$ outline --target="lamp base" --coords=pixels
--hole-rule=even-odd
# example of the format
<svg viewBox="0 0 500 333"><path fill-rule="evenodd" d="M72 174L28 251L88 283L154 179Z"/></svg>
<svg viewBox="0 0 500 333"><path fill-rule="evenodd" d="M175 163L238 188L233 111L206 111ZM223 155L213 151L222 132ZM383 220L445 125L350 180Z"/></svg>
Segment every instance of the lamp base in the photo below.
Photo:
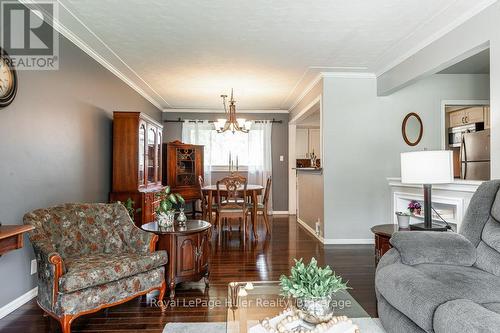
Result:
<svg viewBox="0 0 500 333"><path fill-rule="evenodd" d="M421 231L447 231L450 229L449 227L436 224L432 224L430 227L426 227L424 223L417 223L419 224L414 224L410 225L410 230Z"/></svg>

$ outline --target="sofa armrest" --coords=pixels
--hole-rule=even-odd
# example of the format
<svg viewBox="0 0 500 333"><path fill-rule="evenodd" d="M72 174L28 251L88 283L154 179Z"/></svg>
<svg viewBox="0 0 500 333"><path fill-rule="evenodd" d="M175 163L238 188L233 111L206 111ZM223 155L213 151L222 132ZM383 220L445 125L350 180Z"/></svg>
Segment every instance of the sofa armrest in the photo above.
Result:
<svg viewBox="0 0 500 333"><path fill-rule="evenodd" d="M475 263L477 256L476 249L471 242L461 235L451 232L417 231L395 232L390 240L393 247L397 249L404 264L411 265L415 265L425 263L464 266L471 266Z"/></svg>
<svg viewBox="0 0 500 333"><path fill-rule="evenodd" d="M56 303L59 291L59 279L64 273L64 263L62 257L55 249L51 242L46 239L30 239L33 246L37 261L38 269L38 298L42 306L46 307L49 310L53 310Z"/></svg>
<svg viewBox="0 0 500 333"><path fill-rule="evenodd" d="M156 243L158 240L158 236L153 233L145 231L135 226L134 226L130 233L130 237L127 241L128 244L133 251L139 253L151 253L155 251Z"/></svg>

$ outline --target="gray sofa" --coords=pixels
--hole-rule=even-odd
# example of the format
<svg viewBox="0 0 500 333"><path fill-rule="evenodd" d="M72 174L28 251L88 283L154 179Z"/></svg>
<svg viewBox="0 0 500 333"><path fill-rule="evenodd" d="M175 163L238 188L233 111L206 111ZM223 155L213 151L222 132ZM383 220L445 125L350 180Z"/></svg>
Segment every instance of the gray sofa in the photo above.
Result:
<svg viewBox="0 0 500 333"><path fill-rule="evenodd" d="M472 333L500 332L500 180L484 182L473 196L465 216L459 233L421 232L396 232L391 239L392 249L383 256L377 268L375 281L379 316L384 327L388 333L434 332L439 333L463 332Z"/></svg>

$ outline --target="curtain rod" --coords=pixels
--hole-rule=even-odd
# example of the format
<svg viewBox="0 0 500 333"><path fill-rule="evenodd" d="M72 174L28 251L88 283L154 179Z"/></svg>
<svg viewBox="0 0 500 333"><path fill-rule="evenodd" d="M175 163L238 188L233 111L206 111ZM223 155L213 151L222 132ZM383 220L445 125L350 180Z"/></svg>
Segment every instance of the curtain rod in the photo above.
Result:
<svg viewBox="0 0 500 333"><path fill-rule="evenodd" d="M182 119L183 118L179 118L175 120L164 120L164 123L182 123L186 121L186 120ZM272 123L277 123L281 124L282 122L282 120L275 120L275 118L271 119L273 120L256 120L253 122L258 123L262 123L266 121L270 121ZM197 122L201 123L205 121L203 120L187 120L189 122L195 123ZM211 120L207 121L210 123L214 123L216 121Z"/></svg>

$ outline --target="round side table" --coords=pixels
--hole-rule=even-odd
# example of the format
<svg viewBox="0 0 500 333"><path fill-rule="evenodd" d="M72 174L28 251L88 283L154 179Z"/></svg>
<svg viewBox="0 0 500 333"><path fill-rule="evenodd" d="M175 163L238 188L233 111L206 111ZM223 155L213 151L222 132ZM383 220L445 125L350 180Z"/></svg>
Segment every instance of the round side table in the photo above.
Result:
<svg viewBox="0 0 500 333"><path fill-rule="evenodd" d="M397 231L410 231L410 229L400 229L397 224L384 224L380 225L372 226L371 230L375 236L375 264L377 265L380 259L386 252L392 248L392 247L389 241L393 234Z"/></svg>
<svg viewBox="0 0 500 333"><path fill-rule="evenodd" d="M185 225L181 227L175 221L173 226L168 228L160 227L157 222L148 223L141 226L143 230L154 233L160 237L156 245L156 250L165 250L168 254L168 262L165 268L165 279L170 291L170 298L175 297L175 287L177 283L188 281L200 281L203 277L207 288L209 285L209 263L211 240L211 224L202 220L188 220Z"/></svg>

